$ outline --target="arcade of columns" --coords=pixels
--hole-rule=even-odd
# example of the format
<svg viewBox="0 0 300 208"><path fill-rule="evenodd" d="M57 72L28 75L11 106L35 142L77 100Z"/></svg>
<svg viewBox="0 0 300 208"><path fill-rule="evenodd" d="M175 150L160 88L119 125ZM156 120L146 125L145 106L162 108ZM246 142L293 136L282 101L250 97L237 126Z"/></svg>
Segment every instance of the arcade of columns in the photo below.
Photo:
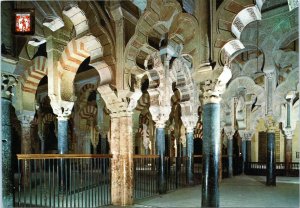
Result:
<svg viewBox="0 0 300 208"><path fill-rule="evenodd" d="M228 29L234 36L220 39L220 33L214 33L219 29L215 21L209 22L216 17L221 18L223 10L213 13L214 3L203 1L195 2L195 10L200 11L193 14L183 12L181 5L175 0L163 1L153 0L143 7L137 3L142 15L136 21L135 32L127 43L125 39L125 13L119 1L107 3L111 21L103 14L103 10L94 2L79 2L75 4L65 4L60 16L52 17L38 27L35 43L29 38L20 55L16 68L22 73L16 74L2 72L2 99L3 171L4 182L3 195L9 205L12 200L12 190L11 175L6 167L11 167L10 159L11 137L10 107L12 104L21 126L21 154L32 153L32 124L37 129L40 142L40 154L45 152L45 132L51 122L55 124L58 154L75 153L90 153L90 143L95 153L99 141L101 145L101 153L107 153L108 145L112 155L111 178L112 204L117 205L128 205L133 203L133 161L134 147L139 145L139 152L159 155L159 193L166 193L166 170L164 157L167 153L174 156L182 153L177 149L182 148L188 159L187 171L189 183L193 184L193 140L203 134L203 150L202 207L219 207L219 160L222 146L221 133L223 129L226 137L222 142L227 146L229 177L233 175L232 159L233 135L237 132L242 139L242 149L243 161L251 161L257 149L257 127L263 121L267 136L267 185L276 185L275 168L275 131L279 130L278 123L283 123L282 133L285 137L284 162L291 162L295 151L292 147L297 126L293 113L299 110L299 85L298 52L279 50L296 38L298 31L297 8L279 17L289 22L288 28L282 29L279 18L262 19L261 11L265 1L261 0L250 6L245 6L236 13ZM270 36L258 35L257 28L267 27L272 22L279 26L269 29ZM89 67L94 70L84 72L85 78L76 72L87 58ZM256 57L242 62L239 57L247 50L256 52ZM46 44L47 57L35 55L42 43ZM47 90L42 90L39 83L45 75L48 79ZM165 134L174 135L167 150ZM228 7L230 1L225 1L220 7ZM46 102L51 110L45 112ZM83 152L78 151L84 145ZM100 24L100 19L106 23ZM216 47L222 41L222 46ZM199 133L199 127L204 129ZM256 74L258 68L262 69Z"/></svg>

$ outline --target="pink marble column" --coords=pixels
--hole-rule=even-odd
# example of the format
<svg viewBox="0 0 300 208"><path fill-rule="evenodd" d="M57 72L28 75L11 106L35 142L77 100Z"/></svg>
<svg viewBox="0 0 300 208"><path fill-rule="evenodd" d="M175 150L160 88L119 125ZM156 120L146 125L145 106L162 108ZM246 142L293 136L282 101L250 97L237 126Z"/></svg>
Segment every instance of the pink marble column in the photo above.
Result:
<svg viewBox="0 0 300 208"><path fill-rule="evenodd" d="M125 114L111 115L111 143L110 141L111 149L111 153L113 156L111 166L111 190L112 204L121 206L133 204L133 150L132 127L132 116L129 112Z"/></svg>
<svg viewBox="0 0 300 208"><path fill-rule="evenodd" d="M32 153L31 148L31 123L34 117L34 112L30 112L30 113L23 114L18 116L19 121L20 119L21 125L21 154L30 154ZM22 166L22 181L23 185L28 186L29 184L30 174L29 176L30 170L29 171L30 167L29 161L25 160L21 162Z"/></svg>

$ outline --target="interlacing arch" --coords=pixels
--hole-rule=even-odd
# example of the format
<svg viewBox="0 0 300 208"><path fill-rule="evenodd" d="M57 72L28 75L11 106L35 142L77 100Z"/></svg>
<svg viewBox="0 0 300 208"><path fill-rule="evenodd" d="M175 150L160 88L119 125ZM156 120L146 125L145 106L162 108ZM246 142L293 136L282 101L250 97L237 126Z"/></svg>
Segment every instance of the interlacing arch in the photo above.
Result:
<svg viewBox="0 0 300 208"><path fill-rule="evenodd" d="M198 52L194 43L195 38L194 37L195 32L192 28L196 29L197 22L193 16L182 12L180 4L177 1L173 0L165 2L156 0L153 0L148 4L146 9L137 24L135 33L128 43L125 50L125 73L135 75L138 79L143 77L141 76L147 69L147 65L142 66L144 63L137 64L137 62L145 60L149 56L157 52L163 39L168 40L176 52L181 51L195 57ZM130 84L130 80L125 80L126 83ZM125 76L125 78L129 78L132 76ZM153 39L158 43L154 43Z"/></svg>

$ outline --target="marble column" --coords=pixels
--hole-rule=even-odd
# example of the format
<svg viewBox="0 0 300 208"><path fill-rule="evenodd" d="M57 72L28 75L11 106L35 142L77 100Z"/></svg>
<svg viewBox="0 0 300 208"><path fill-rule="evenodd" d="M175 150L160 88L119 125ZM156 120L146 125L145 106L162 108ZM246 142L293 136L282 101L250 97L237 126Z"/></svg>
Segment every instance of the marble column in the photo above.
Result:
<svg viewBox="0 0 300 208"><path fill-rule="evenodd" d="M161 126L156 126L156 145L157 153L159 156L159 161L158 178L158 182L159 194L163 194L166 193L167 189L166 178L166 173L165 154L165 131L164 127L160 125Z"/></svg>
<svg viewBox="0 0 300 208"><path fill-rule="evenodd" d="M102 146L100 147L101 149L100 153L103 154L108 154L107 147L107 139L105 134L101 134L100 145Z"/></svg>
<svg viewBox="0 0 300 208"><path fill-rule="evenodd" d="M11 165L11 160L12 156L11 155L11 141L12 137L11 130L10 107L11 103L10 99L9 99L2 97L1 102L1 108L2 112L1 116L2 130L2 202L4 207L13 207L13 193L14 195L13 186L13 173Z"/></svg>
<svg viewBox="0 0 300 208"><path fill-rule="evenodd" d="M287 176L289 174L288 171L290 168L290 164L292 161L292 141L294 132L291 126L291 111L293 99L295 98L295 93L296 92L292 91L288 93L286 97L287 103L287 110L286 114L287 118L286 123L286 127L284 128L285 142L285 162L286 172Z"/></svg>
<svg viewBox="0 0 300 208"><path fill-rule="evenodd" d="M58 119L58 153L61 154L66 154L68 151L68 118L64 117L60 117L56 118Z"/></svg>
<svg viewBox="0 0 300 208"><path fill-rule="evenodd" d="M220 141L220 103L208 103L203 106L203 131L204 129L203 138L203 147L202 154L203 160L202 165L203 163L202 174L203 172L202 181L202 207L219 207L219 187L218 182L219 172L219 168Z"/></svg>
<svg viewBox="0 0 300 208"><path fill-rule="evenodd" d="M228 163L228 176L229 178L233 177L233 141L234 129L231 127L224 127L224 131L227 137L227 147Z"/></svg>
<svg viewBox="0 0 300 208"><path fill-rule="evenodd" d="M221 99L220 95L224 92L226 87L226 83L231 79L231 72L230 67L224 66L223 70L219 77L215 80L205 80L203 87L203 128L202 163L202 201L201 203L202 207L219 207L219 172L220 148L221 144L220 127L220 103Z"/></svg>
<svg viewBox="0 0 300 208"><path fill-rule="evenodd" d="M194 132L192 128L191 130L187 130L186 136L187 144L187 168L186 172L187 176L187 181L189 185L195 184L194 183Z"/></svg>
<svg viewBox="0 0 300 208"><path fill-rule="evenodd" d="M246 159L247 157L246 152L247 154L246 147L246 141L243 137L242 139L242 156L243 160L242 169L242 174L244 174L245 166Z"/></svg>
<svg viewBox="0 0 300 208"><path fill-rule="evenodd" d="M1 203L3 207L13 207L14 192L13 189L13 173L11 163L11 157L12 159L11 151L12 147L11 144L12 140L11 125L10 110L11 106L12 88L16 85L16 81L15 77L8 75L2 73L1 80L1 114L2 136L2 192L1 194L2 198L2 203Z"/></svg>
<svg viewBox="0 0 300 208"><path fill-rule="evenodd" d="M31 140L32 142L31 133L31 123L34 118L34 116L35 112L23 110L23 113L18 115L17 116L21 124L21 154L31 154L32 152L32 147ZM28 160L24 160L21 168L22 170L22 184L25 186L29 186L30 178L30 163Z"/></svg>
<svg viewBox="0 0 300 208"><path fill-rule="evenodd" d="M246 162L251 162L251 140L246 140L246 153L247 157L246 158Z"/></svg>
<svg viewBox="0 0 300 208"><path fill-rule="evenodd" d="M111 153L113 157L111 161L111 200L113 205L121 206L130 205L133 203L133 146L132 123L132 112L123 112L121 113L115 113L111 114L111 139L110 143L111 147Z"/></svg>
<svg viewBox="0 0 300 208"><path fill-rule="evenodd" d="M266 184L268 186L276 186L276 170L275 151L275 123L272 116L268 116L267 125L267 165Z"/></svg>

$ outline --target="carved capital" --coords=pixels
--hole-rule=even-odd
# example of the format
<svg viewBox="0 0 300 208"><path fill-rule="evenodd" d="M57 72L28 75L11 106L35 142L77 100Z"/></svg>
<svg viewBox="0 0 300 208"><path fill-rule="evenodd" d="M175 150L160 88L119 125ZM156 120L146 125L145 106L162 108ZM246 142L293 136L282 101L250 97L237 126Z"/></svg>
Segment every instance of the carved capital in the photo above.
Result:
<svg viewBox="0 0 300 208"><path fill-rule="evenodd" d="M169 116L171 112L171 106L150 106L149 109L150 112L153 120L156 124L156 128L164 128L166 124L166 122L169 118Z"/></svg>
<svg viewBox="0 0 300 208"><path fill-rule="evenodd" d="M266 127L268 132L270 133L274 133L276 128L275 124L275 120L274 120L273 116L269 115L268 117L267 115L267 120L265 122Z"/></svg>
<svg viewBox="0 0 300 208"><path fill-rule="evenodd" d="M267 79L272 79L274 76L275 75L273 71L269 71L271 72L265 72L265 73Z"/></svg>
<svg viewBox="0 0 300 208"><path fill-rule="evenodd" d="M57 119L60 120L68 120L72 112L72 109L74 105L74 102L71 102L58 99L57 96L53 95L49 95L51 102L50 103L53 110L53 113L57 115L58 116Z"/></svg>
<svg viewBox="0 0 300 208"><path fill-rule="evenodd" d="M232 75L231 71L229 67L225 65L223 69L223 71L217 79L218 80L206 80L204 85L203 88L203 104L212 103L218 103L222 100L221 99L220 95L225 91L227 82L231 79Z"/></svg>
<svg viewBox="0 0 300 208"><path fill-rule="evenodd" d="M194 128L195 128L198 121L198 116L196 115L192 115L188 116L181 116L181 119L183 124L186 129L186 133L194 132Z"/></svg>
<svg viewBox="0 0 300 208"><path fill-rule="evenodd" d="M284 130L284 134L286 139L292 139L294 134L294 130L290 128L285 128Z"/></svg>
<svg viewBox="0 0 300 208"><path fill-rule="evenodd" d="M14 76L5 74L2 74L1 77L2 81L1 79L1 97L4 98L9 99L13 96L12 89L15 85L16 87L17 82L16 78Z"/></svg>
<svg viewBox="0 0 300 208"><path fill-rule="evenodd" d="M26 111L22 112L21 114L17 115L18 120L20 121L22 126L26 127L30 127L31 123L34 119L35 112L29 111L24 112Z"/></svg>
<svg viewBox="0 0 300 208"><path fill-rule="evenodd" d="M285 97L288 102L292 102L293 100L296 96L296 91L289 91L291 92L287 93L286 97Z"/></svg>
<svg viewBox="0 0 300 208"><path fill-rule="evenodd" d="M233 139L233 136L235 132L234 128L230 126L225 126L224 128L224 132L227 137L227 139L230 139L228 140Z"/></svg>
<svg viewBox="0 0 300 208"><path fill-rule="evenodd" d="M256 131L251 130L248 130L244 131L244 132L243 136L245 140L250 141L251 141L252 138L255 132Z"/></svg>

